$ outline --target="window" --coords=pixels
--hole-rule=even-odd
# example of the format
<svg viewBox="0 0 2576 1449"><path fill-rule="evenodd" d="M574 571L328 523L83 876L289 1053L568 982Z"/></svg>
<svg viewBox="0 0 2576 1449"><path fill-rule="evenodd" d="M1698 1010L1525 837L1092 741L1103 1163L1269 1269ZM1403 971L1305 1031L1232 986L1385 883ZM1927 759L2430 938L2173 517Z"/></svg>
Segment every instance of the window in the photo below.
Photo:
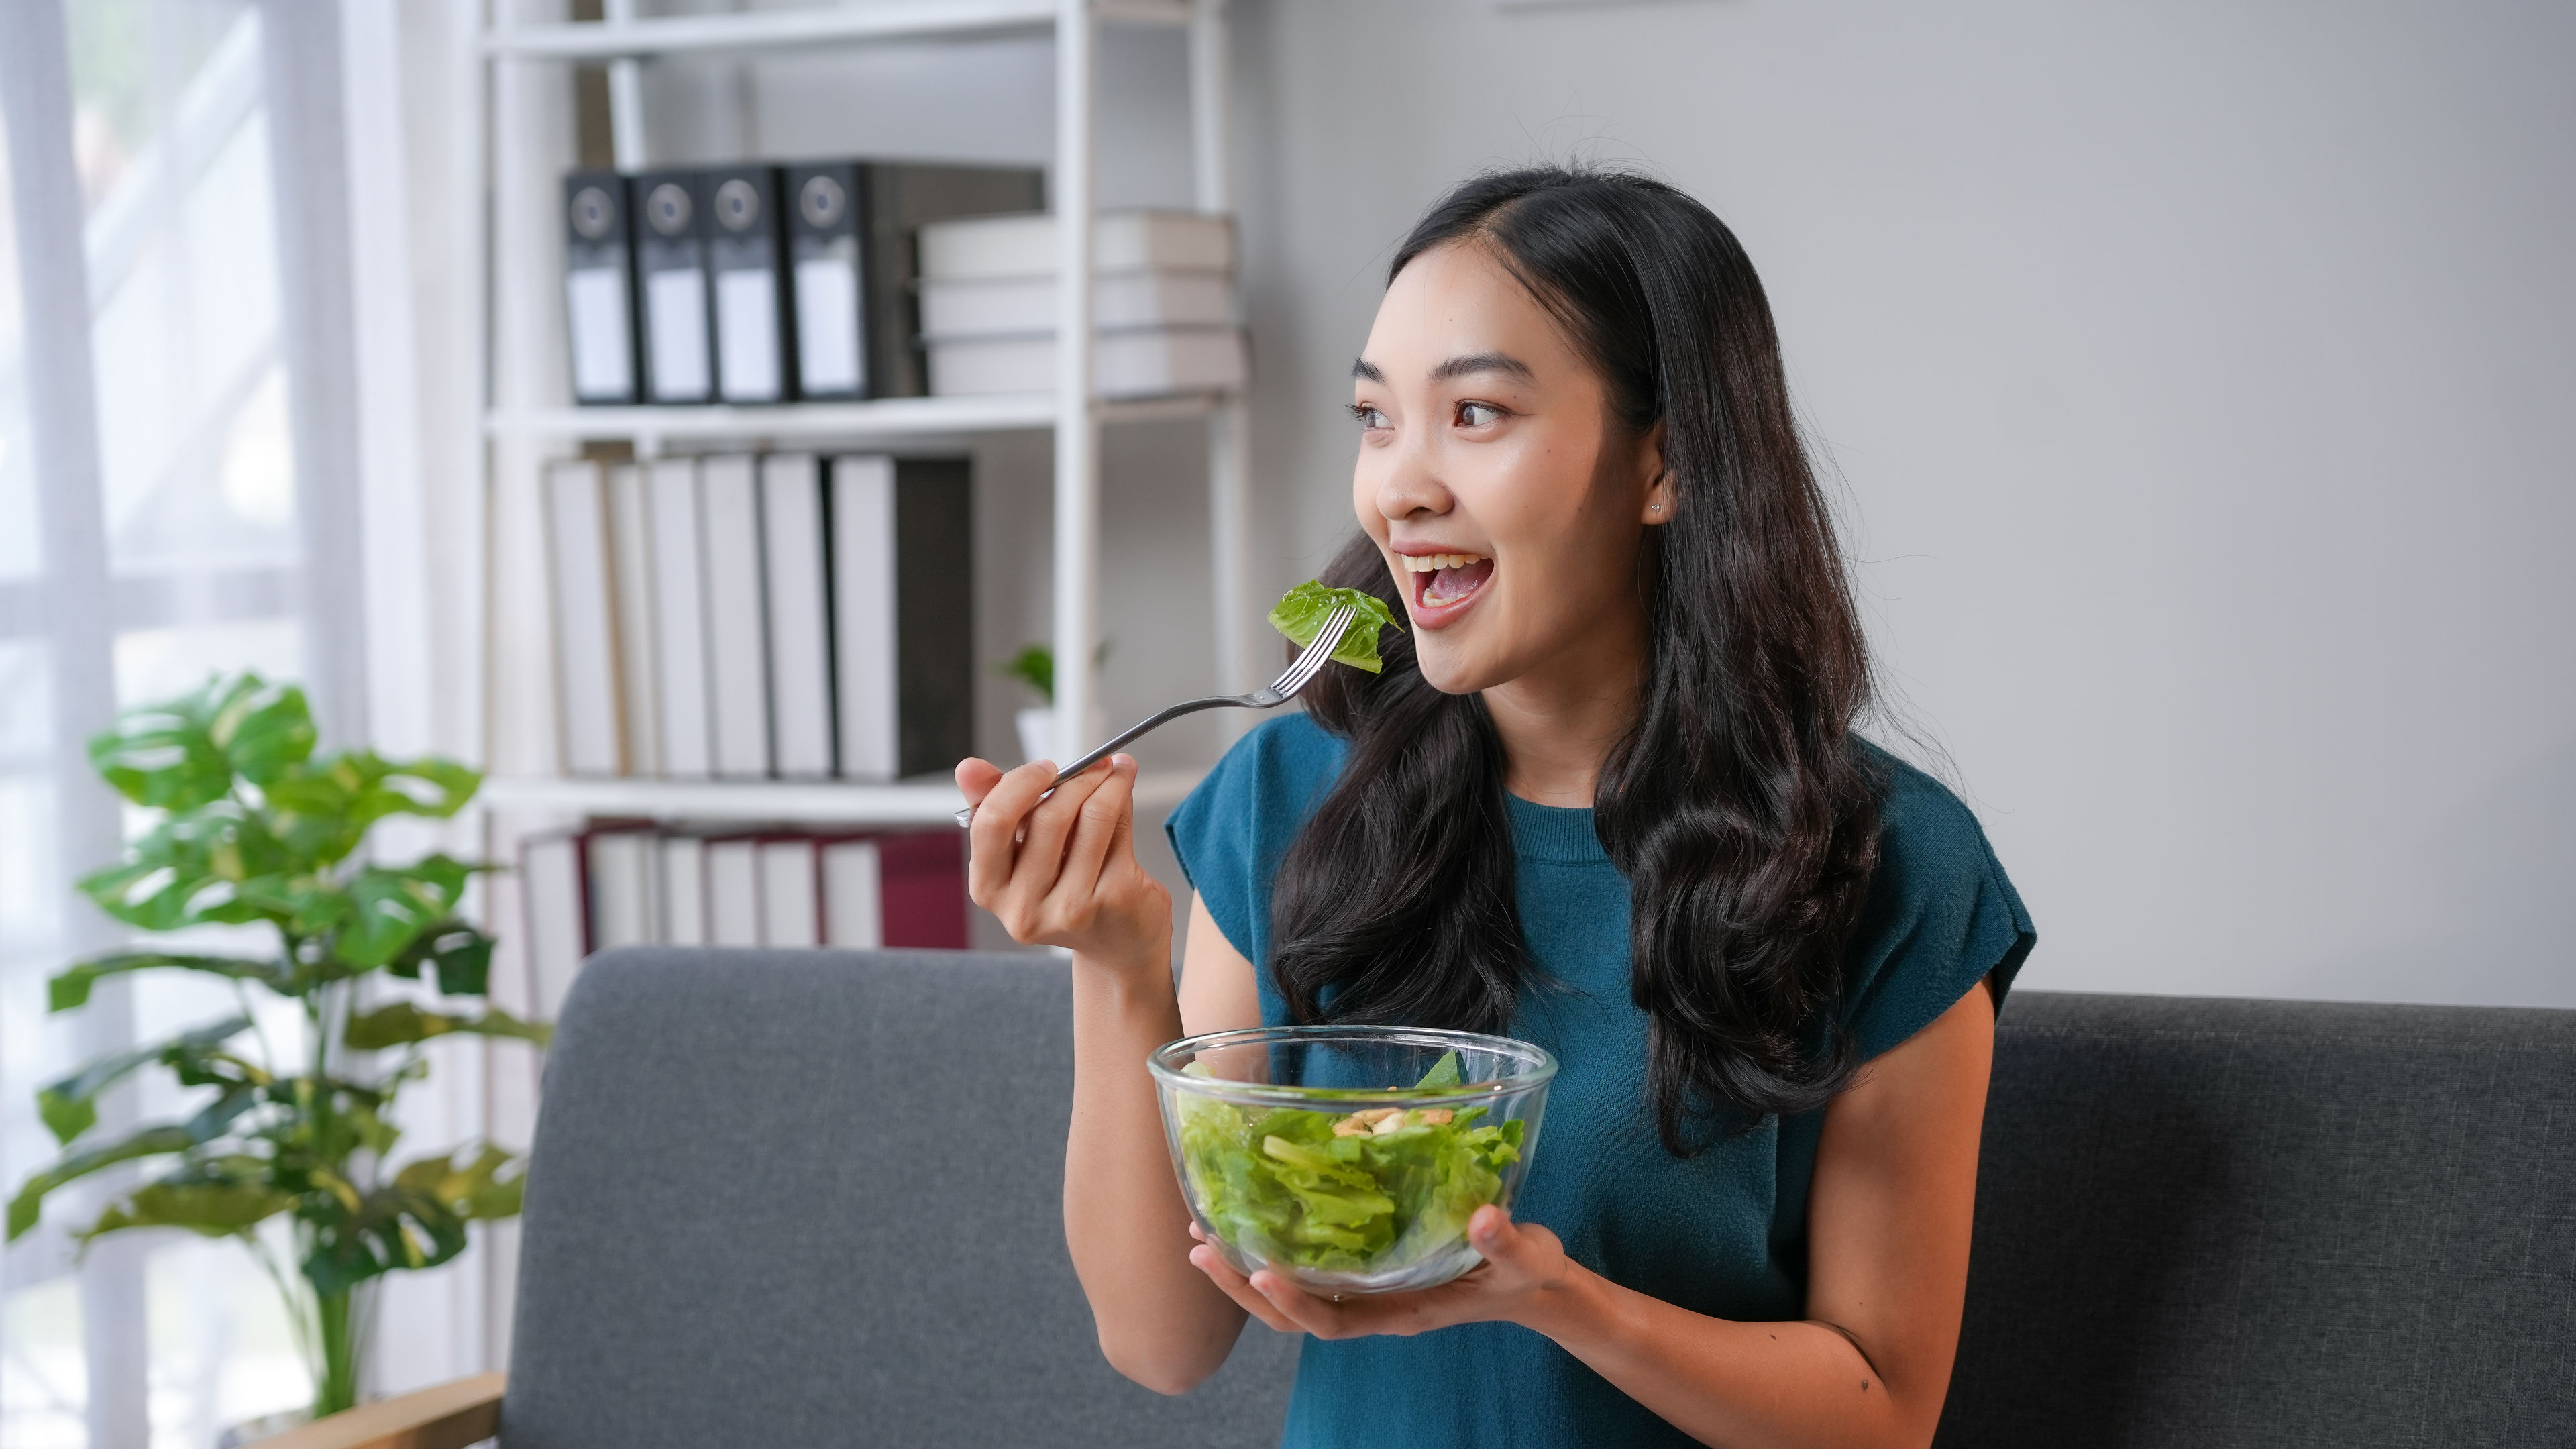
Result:
<svg viewBox="0 0 2576 1449"><path fill-rule="evenodd" d="M45 980L71 957L116 938L71 892L72 880L111 853L123 820L89 780L77 744L113 707L168 695L230 668L309 677L297 584L303 549L281 289L278 203L261 8L245 0L60 0L60 44L14 28L0 70L0 162L37 183L0 192L23 198L67 174L77 182L77 215L0 205L0 1175L13 1185L58 1151L32 1110L36 1088L96 1051L187 1027L233 1002L215 986L156 980L72 1018L44 1014ZM229 1423L299 1402L308 1388L269 1283L239 1246L176 1235L106 1241L78 1268L64 1228L98 1197L65 1193L41 1229L9 1250L0 1282L0 1442L29 1449L94 1442L205 1446ZM155 1078L123 1110L139 1121L168 1115L182 1094ZM84 406L64 405L46 368L86 371Z"/></svg>

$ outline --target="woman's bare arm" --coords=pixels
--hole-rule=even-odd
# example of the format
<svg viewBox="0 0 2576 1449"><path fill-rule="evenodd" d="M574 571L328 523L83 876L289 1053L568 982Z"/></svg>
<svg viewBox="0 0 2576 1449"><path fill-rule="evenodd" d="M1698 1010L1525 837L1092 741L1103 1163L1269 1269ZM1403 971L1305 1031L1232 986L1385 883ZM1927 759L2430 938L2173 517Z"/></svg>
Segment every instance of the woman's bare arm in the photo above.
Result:
<svg viewBox="0 0 2576 1449"><path fill-rule="evenodd" d="M1038 798L1052 777L1052 767L1029 765L1006 775L977 760L959 766L958 783L978 808L971 834L970 893L1021 942L1064 946L1072 951L1075 1076L1063 1198L1068 1247L1092 1309L1102 1351L1118 1371L1160 1393L1181 1393L1221 1367L1240 1332L1244 1313L1189 1263L1190 1219L1172 1168L1146 1058L1153 1049L1185 1033L1259 1024L1253 971L1194 901L1183 985L1176 991L1169 968L1170 898L1134 860L1133 761L1122 756Z"/></svg>

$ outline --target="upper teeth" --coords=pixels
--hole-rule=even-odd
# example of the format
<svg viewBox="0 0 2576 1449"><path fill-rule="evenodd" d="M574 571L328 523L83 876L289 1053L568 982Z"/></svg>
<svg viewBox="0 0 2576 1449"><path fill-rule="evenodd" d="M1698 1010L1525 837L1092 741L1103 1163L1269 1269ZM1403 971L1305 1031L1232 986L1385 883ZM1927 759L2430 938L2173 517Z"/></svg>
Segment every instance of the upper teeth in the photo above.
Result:
<svg viewBox="0 0 2576 1449"><path fill-rule="evenodd" d="M1429 572L1447 568L1459 568L1474 562L1482 561L1486 556L1469 554L1430 554L1404 556L1407 568L1416 572Z"/></svg>

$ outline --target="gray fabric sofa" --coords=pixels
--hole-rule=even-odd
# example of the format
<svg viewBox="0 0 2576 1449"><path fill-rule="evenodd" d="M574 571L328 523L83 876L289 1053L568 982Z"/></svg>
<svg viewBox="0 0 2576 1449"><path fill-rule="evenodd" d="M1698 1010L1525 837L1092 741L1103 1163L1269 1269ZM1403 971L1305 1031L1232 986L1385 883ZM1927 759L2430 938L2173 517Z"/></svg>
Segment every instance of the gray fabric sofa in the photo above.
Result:
<svg viewBox="0 0 2576 1449"><path fill-rule="evenodd" d="M1058 1200L1070 1078L1069 995L1060 963L1017 955L624 949L596 959L574 987L551 1058L526 1207L516 1328L501 1425L508 1449L753 1445L1271 1445L1284 1407L1296 1341L1253 1327L1219 1377L1179 1400L1135 1388L1103 1365L1062 1243ZM2024 994L2006 1011L1987 1131L1968 1318L1943 1446L2576 1445L2576 1014Z"/></svg>
<svg viewBox="0 0 2576 1449"><path fill-rule="evenodd" d="M1939 1445L2177 1448L2396 1449L2400 1446L2576 1445L2576 1012L2014 992L2002 1016L1980 1168L1980 1193L1962 1344Z"/></svg>

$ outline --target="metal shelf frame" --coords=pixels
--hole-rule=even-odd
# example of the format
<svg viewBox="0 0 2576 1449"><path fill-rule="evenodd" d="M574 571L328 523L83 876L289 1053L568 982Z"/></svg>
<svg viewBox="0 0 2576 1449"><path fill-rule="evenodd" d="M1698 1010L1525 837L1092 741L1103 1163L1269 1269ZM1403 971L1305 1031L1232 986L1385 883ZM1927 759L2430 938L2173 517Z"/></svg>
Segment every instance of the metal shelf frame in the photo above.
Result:
<svg viewBox="0 0 2576 1449"><path fill-rule="evenodd" d="M828 46L1050 32L1054 40L1057 107L1049 194L1056 217L1057 276L1089 277L1094 229L1098 32L1105 23L1186 28L1194 201L1206 213L1232 209L1225 0L918 0L711 15L637 17L634 0L606 0L600 22L514 23L509 0L492 0L496 13L476 47L477 129L462 142L480 237L490 242L480 386L486 479L478 511L501 482L534 473L536 461L569 441L624 440L648 457L674 442L892 441L1046 429L1053 431L1055 731L1059 759L1081 753L1080 731L1099 697L1092 644L1100 635L1100 428L1106 423L1194 417L1207 422L1215 686L1225 691L1251 687L1259 604L1249 596L1249 419L1241 394L1116 403L1096 400L1089 347L1060 345L1052 393L760 407L585 408L568 405L558 343L536 322L559 311L549 251L556 179L544 160L550 117L539 82L553 66L606 63L615 161L622 171L648 167L639 67L660 56L753 55ZM822 784L777 787L635 780L492 783L494 804L607 810L611 799L659 800L653 810L717 816L739 808L777 819L780 808L829 810L811 819L917 821L932 807L920 787ZM1058 287L1057 337L1091 336L1091 289ZM488 736L492 705L488 656L474 681ZM492 607L489 563L476 581L481 608ZM500 619L486 613L486 649Z"/></svg>

